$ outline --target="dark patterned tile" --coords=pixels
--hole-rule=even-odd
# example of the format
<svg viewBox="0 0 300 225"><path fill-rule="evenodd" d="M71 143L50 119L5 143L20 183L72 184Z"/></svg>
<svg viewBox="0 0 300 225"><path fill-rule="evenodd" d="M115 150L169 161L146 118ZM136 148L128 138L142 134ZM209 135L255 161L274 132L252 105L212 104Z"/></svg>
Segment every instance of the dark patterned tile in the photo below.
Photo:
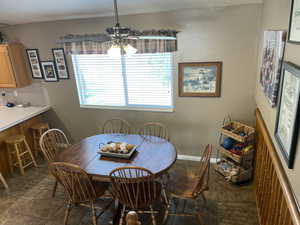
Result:
<svg viewBox="0 0 300 225"><path fill-rule="evenodd" d="M51 196L54 183L54 179L48 173L47 164L40 163L39 169L31 168L27 170L25 176L20 176L17 172L8 181L10 188L8 192L0 188L0 225L8 225L12 224L17 225L62 225L66 206L65 195L61 187L58 187L55 199ZM200 209L197 213L203 218L203 224L212 225L257 225L257 214L253 189L253 184L249 184L237 186L229 183L212 169L210 181L210 191L205 194L208 200L206 206L199 199ZM77 207L72 210L70 218L69 224L84 225L91 224L90 210L82 207ZM175 174L179 171L191 172L195 172L198 166L198 162L182 161L178 160L170 172L171 174ZM184 217L172 216L167 220L167 225L188 224L190 225L199 224L195 217ZM185 212L191 213L195 213L195 202L189 201L184 205L183 200L178 200L176 209L175 204L172 205L172 210L177 213L181 212L184 206ZM103 216L99 218L99 224L109 224L112 218L112 210L108 210ZM151 218L147 215L141 215L142 225L151 224Z"/></svg>

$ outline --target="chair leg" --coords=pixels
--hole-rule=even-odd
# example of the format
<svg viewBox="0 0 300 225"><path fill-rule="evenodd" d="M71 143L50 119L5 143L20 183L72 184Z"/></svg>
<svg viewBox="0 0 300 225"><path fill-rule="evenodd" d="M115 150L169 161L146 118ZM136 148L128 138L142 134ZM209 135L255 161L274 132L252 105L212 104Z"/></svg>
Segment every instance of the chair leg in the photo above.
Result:
<svg viewBox="0 0 300 225"><path fill-rule="evenodd" d="M28 151L32 161L35 167L37 167L37 164L32 153L30 148L26 140L24 140L25 145L27 149L27 151Z"/></svg>
<svg viewBox="0 0 300 225"><path fill-rule="evenodd" d="M203 219L200 214L200 206L197 200L195 200L196 202L195 212L195 216L197 219L199 223L199 224L203 225L204 224Z"/></svg>
<svg viewBox="0 0 300 225"><path fill-rule="evenodd" d="M72 205L71 201L69 201L67 207L65 214L64 223L64 225L67 225L68 219L70 214L71 208L72 210Z"/></svg>
<svg viewBox="0 0 300 225"><path fill-rule="evenodd" d="M207 204L207 200L204 194L205 193L201 193L201 196L205 205Z"/></svg>
<svg viewBox="0 0 300 225"><path fill-rule="evenodd" d="M4 178L0 172L0 179L6 189L8 189L8 186Z"/></svg>
<svg viewBox="0 0 300 225"><path fill-rule="evenodd" d="M171 204L172 200L172 196L171 198L167 200L167 203L164 215L162 222L163 225L167 220L169 215L169 211Z"/></svg>
<svg viewBox="0 0 300 225"><path fill-rule="evenodd" d="M8 144L7 146L8 151L9 169L11 174L12 174L14 170L13 161L12 153L10 148Z"/></svg>
<svg viewBox="0 0 300 225"><path fill-rule="evenodd" d="M152 205L150 205L151 214L152 222L153 225L156 225L156 222L154 212Z"/></svg>
<svg viewBox="0 0 300 225"><path fill-rule="evenodd" d="M121 212L121 215L119 223L119 225L123 225L123 221L126 207L124 204Z"/></svg>
<svg viewBox="0 0 300 225"><path fill-rule="evenodd" d="M22 176L24 176L24 174L25 174L23 165L20 155L20 150L18 144L14 144L16 151L16 155L18 162L20 170Z"/></svg>
<svg viewBox="0 0 300 225"><path fill-rule="evenodd" d="M94 203L92 200L90 204L91 204L92 217L92 221L93 225L97 225L97 220L95 208Z"/></svg>
<svg viewBox="0 0 300 225"><path fill-rule="evenodd" d="M58 183L57 180L56 180L54 184L53 190L52 193L52 197L55 197L56 192Z"/></svg>

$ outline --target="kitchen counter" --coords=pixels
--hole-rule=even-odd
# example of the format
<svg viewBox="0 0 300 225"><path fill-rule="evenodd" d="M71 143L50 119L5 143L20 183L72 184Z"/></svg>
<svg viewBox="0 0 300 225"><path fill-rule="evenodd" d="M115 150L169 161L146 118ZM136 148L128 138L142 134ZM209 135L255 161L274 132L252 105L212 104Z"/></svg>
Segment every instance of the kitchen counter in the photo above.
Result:
<svg viewBox="0 0 300 225"><path fill-rule="evenodd" d="M52 107L48 106L43 106L39 107L35 106L25 107L24 108L20 107L15 107L9 108L4 106L0 106L0 132L5 130L18 124L29 119L49 110Z"/></svg>

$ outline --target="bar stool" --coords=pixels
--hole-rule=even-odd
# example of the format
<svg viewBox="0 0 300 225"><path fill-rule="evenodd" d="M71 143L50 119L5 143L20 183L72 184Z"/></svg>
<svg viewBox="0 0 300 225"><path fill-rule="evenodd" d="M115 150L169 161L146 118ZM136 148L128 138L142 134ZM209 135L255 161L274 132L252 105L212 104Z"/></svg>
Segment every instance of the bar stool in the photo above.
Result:
<svg viewBox="0 0 300 225"><path fill-rule="evenodd" d="M15 135L6 139L5 142L7 146L8 150L9 159L10 171L13 172L13 167L19 167L20 169L21 174L24 175L24 169L29 166L33 164L36 168L38 166L37 165L30 148L28 144L24 135Z"/></svg>
<svg viewBox="0 0 300 225"><path fill-rule="evenodd" d="M39 152L41 152L41 149L39 143L40 138L44 132L45 132L50 129L48 123L38 123L29 128L32 130L33 142L35 157L37 157Z"/></svg>
<svg viewBox="0 0 300 225"><path fill-rule="evenodd" d="M3 184L6 189L8 189L8 185L5 180L1 172L0 173L0 180Z"/></svg>

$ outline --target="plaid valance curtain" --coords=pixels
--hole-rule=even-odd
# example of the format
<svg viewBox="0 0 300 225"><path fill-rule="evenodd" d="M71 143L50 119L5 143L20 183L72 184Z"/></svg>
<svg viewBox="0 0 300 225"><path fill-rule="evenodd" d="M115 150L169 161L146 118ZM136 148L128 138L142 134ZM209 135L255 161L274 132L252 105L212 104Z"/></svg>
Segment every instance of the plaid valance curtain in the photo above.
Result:
<svg viewBox="0 0 300 225"><path fill-rule="evenodd" d="M145 31L134 34L143 37L139 39L132 39L128 40L128 43L137 49L137 53L154 53L173 52L177 51L177 31L169 30L161 30L155 31ZM111 47L111 39L108 35L104 34L96 34L74 35L70 34L63 37L57 42L62 44L67 54L107 54L107 50Z"/></svg>

